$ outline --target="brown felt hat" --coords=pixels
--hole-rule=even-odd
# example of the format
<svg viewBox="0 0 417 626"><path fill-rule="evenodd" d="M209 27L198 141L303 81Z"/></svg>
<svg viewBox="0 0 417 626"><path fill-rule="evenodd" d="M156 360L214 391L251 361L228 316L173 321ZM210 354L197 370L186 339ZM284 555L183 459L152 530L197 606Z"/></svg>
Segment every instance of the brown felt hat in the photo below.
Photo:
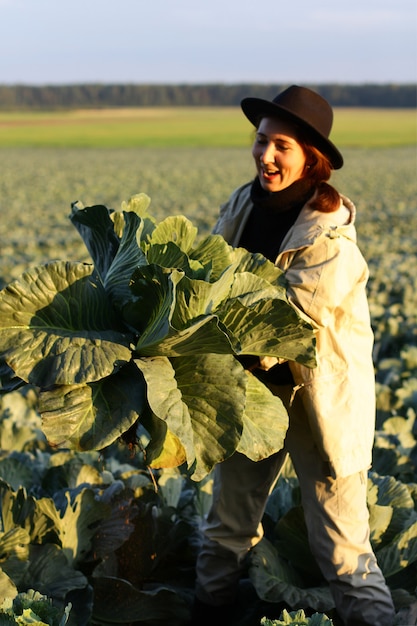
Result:
<svg viewBox="0 0 417 626"><path fill-rule="evenodd" d="M340 169L343 164L343 157L337 148L329 139L333 121L333 111L329 103L317 93L307 88L293 85L279 94L271 101L258 98L249 97L242 100L241 105L243 112L256 128L263 117L276 117L295 124L305 132L307 137L315 147L328 157L334 169Z"/></svg>

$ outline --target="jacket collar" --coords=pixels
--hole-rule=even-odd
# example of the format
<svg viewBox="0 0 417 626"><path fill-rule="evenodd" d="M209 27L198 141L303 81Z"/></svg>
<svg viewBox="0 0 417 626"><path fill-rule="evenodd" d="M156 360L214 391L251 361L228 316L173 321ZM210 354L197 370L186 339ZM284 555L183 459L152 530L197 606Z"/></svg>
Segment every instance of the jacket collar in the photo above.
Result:
<svg viewBox="0 0 417 626"><path fill-rule="evenodd" d="M282 242L280 253L305 247L311 245L320 234L326 233L330 236L344 236L356 243L356 230L354 226L356 214L356 209L353 203L346 197L342 195L339 208L335 211L330 213L326 213L311 209L308 203L303 207L296 221Z"/></svg>

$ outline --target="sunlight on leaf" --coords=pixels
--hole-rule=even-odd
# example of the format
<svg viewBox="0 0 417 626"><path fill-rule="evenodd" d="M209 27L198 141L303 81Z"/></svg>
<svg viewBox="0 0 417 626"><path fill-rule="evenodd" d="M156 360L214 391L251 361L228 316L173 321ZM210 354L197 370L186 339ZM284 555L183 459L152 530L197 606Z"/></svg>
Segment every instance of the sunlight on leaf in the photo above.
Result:
<svg viewBox="0 0 417 626"><path fill-rule="evenodd" d="M20 378L42 387L48 387L54 384L71 384L98 380L114 372L124 363L130 360L129 335L120 330L103 288L94 280L92 267L81 263L54 262L32 269L0 292L0 348L7 363Z"/></svg>

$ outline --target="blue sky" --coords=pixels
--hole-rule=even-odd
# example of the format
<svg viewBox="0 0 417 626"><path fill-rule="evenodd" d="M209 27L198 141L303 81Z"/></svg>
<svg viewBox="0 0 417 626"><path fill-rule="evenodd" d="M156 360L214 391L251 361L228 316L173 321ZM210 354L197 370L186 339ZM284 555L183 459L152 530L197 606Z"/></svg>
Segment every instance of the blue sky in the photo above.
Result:
<svg viewBox="0 0 417 626"><path fill-rule="evenodd" d="M0 0L0 84L64 84L86 82L115 83L186 83L287 82L310 83L325 82L354 83L417 82L417 0L315 0L276 0L269 2L242 0Z"/></svg>

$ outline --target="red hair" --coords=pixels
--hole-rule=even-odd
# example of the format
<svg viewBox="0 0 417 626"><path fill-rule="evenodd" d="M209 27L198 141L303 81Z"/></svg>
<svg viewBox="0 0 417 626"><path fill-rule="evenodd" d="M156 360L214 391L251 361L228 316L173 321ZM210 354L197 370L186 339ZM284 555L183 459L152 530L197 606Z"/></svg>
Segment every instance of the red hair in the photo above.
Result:
<svg viewBox="0 0 417 626"><path fill-rule="evenodd" d="M312 145L301 140L300 142L306 157L306 165L304 173L304 177L312 181L317 190L317 193L313 200L309 203L312 208L324 212L332 212L338 209L340 205L340 196L337 190L327 182L330 179L332 168L330 161L325 155Z"/></svg>

